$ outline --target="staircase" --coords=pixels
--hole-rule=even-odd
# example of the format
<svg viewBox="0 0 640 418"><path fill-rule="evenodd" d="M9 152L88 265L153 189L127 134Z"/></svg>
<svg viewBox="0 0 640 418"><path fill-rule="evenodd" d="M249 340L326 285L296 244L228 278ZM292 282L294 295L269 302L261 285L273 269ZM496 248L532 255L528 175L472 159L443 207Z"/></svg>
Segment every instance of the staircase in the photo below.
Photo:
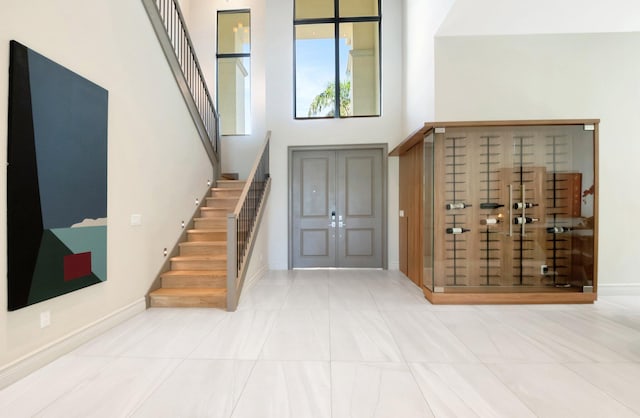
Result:
<svg viewBox="0 0 640 418"><path fill-rule="evenodd" d="M215 187L211 189L210 195L206 199L206 205L200 208L199 216L194 218L194 229L188 230L186 241L179 243L179 255L171 258L171 270L161 274L161 287L149 294L151 307L212 307L225 309L227 298L227 213L233 212L244 187L244 181L232 180L218 180Z"/></svg>

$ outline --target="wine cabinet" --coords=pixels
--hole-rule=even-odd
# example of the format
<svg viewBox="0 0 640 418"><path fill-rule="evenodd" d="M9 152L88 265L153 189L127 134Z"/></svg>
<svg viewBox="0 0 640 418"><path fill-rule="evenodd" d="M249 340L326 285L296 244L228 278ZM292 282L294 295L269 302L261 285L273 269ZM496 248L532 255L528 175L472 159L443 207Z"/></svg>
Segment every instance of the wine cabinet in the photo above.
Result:
<svg viewBox="0 0 640 418"><path fill-rule="evenodd" d="M461 122L427 124L390 152L400 157L400 269L421 287L433 303L587 303L595 301L597 286L597 148L598 120L551 120L541 121Z"/></svg>

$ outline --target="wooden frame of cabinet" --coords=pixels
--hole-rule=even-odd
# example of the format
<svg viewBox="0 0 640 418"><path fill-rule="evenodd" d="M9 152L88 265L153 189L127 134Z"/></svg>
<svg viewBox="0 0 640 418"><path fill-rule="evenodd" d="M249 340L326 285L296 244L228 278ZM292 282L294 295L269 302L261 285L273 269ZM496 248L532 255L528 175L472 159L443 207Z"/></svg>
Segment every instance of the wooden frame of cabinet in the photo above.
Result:
<svg viewBox="0 0 640 418"><path fill-rule="evenodd" d="M564 120L477 121L473 122L439 122L427 123L420 129L410 135L389 153L400 158L399 171L399 230L400 270L423 290L426 298L436 304L502 304L525 303L593 303L597 297L598 209L598 119L572 119ZM581 243L579 239L571 238L573 245L569 249L587 245L592 255L592 270L589 276L589 282L593 286L585 286L581 292L574 287L568 289L552 288L548 290L533 286L512 287L506 288L499 285L492 287L487 286L478 291L478 286L460 287L451 287L444 291L431 283L432 275L440 274L442 267L434 260L433 273L424 254L425 246L433 245L433 252L439 251L443 247L425 240L425 236L430 234L429 225L425 218L433 217L436 221L433 225L434 230L444 229L442 218L435 209L430 213L429 205L423 203L425 166L423 155L425 151L425 138L451 128L531 127L531 129L560 126L561 125L583 125L593 131L593 231L588 243ZM575 186L572 182L580 182L580 174L564 173L556 176L567 182L567 204L571 213L579 211L581 192L580 185ZM550 177L539 169L536 174L539 185ZM443 156L434 155L434 164L444 160ZM544 199L544 190L531 191L537 193L540 199ZM545 240L544 231L538 233L538 240ZM435 173L433 182L443 181ZM472 221L477 222L478 218L476 214ZM470 269L470 275L474 274L475 270Z"/></svg>

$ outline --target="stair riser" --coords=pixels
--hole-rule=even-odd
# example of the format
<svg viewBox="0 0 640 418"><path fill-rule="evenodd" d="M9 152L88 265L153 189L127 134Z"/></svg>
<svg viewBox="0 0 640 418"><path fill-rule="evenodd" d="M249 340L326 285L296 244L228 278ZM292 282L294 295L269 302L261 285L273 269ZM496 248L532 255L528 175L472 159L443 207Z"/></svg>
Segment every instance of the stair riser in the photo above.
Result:
<svg viewBox="0 0 640 418"><path fill-rule="evenodd" d="M213 288L222 289L226 288L226 277L205 277L189 276L185 277L171 276L162 278L162 287L167 288Z"/></svg>
<svg viewBox="0 0 640 418"><path fill-rule="evenodd" d="M194 229L219 229L227 227L227 218L208 218L206 219L201 219L195 220L195 224Z"/></svg>
<svg viewBox="0 0 640 418"><path fill-rule="evenodd" d="M238 199L242 193L242 189L213 189L210 193L210 197L213 198L233 198Z"/></svg>
<svg viewBox="0 0 640 418"><path fill-rule="evenodd" d="M210 198L206 198L206 206L209 208L225 209L229 209L232 211L235 207L237 203L237 199L226 199Z"/></svg>
<svg viewBox="0 0 640 418"><path fill-rule="evenodd" d="M226 297L212 297L190 296L170 297L172 296L160 296L150 295L150 303L151 307L201 307L226 308Z"/></svg>
<svg viewBox="0 0 640 418"><path fill-rule="evenodd" d="M207 245L180 245L180 256L206 255L221 255L226 254L227 248L225 242L224 245L209 246Z"/></svg>
<svg viewBox="0 0 640 418"><path fill-rule="evenodd" d="M207 270L226 269L226 260L185 260L171 261L171 266L172 270Z"/></svg>
<svg viewBox="0 0 640 418"><path fill-rule="evenodd" d="M188 233L188 241L192 242L199 241L226 241L226 231L216 231L212 232L192 232Z"/></svg>
<svg viewBox="0 0 640 418"><path fill-rule="evenodd" d="M219 188L240 188L244 187L245 183L244 181L217 181L216 183L216 187Z"/></svg>
<svg viewBox="0 0 640 418"><path fill-rule="evenodd" d="M233 211L225 208L211 208L205 207L200 209L200 217L205 218L221 218L226 219L228 213L232 212Z"/></svg>

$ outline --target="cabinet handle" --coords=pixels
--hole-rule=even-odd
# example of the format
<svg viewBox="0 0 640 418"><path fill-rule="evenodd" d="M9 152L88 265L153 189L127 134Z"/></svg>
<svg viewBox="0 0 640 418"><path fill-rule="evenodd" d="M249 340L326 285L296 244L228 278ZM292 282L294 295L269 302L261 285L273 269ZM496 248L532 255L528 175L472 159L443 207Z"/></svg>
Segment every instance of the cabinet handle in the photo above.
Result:
<svg viewBox="0 0 640 418"><path fill-rule="evenodd" d="M509 205L508 203L509 211L509 232L508 236L511 237L513 234L513 228L512 221L511 221L513 217L513 205L512 200L513 192L513 188L512 184L508 184L508 192L509 196L508 199Z"/></svg>
<svg viewBox="0 0 640 418"><path fill-rule="evenodd" d="M522 203L526 202L526 195L525 197L526 188L524 184L521 184L522 196ZM521 236L525 237L525 225L526 221L521 224ZM521 216L526 219L526 204L524 204L522 210L522 214Z"/></svg>

